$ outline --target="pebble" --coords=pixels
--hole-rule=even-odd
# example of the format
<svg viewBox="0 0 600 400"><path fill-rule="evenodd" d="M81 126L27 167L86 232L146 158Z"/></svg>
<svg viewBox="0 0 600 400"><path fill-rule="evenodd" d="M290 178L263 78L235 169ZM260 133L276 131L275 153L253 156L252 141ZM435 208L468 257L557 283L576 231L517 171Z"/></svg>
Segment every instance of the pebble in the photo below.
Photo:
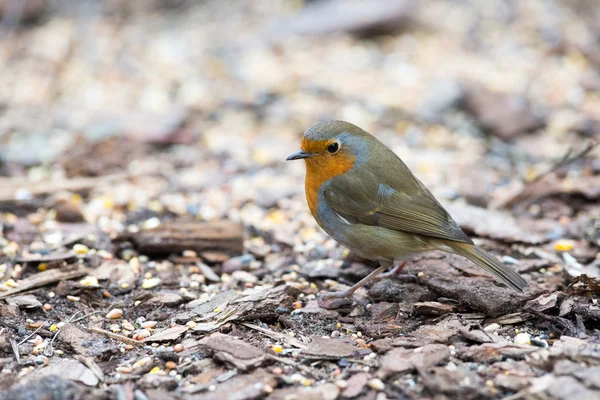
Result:
<svg viewBox="0 0 600 400"><path fill-rule="evenodd" d="M171 361L167 361L165 364L165 368L170 370L175 369L177 368L177 364L175 362Z"/></svg>
<svg viewBox="0 0 600 400"><path fill-rule="evenodd" d="M107 313L106 316L107 319L118 319L122 317L123 313L124 312L120 309L113 309Z"/></svg>
<svg viewBox="0 0 600 400"><path fill-rule="evenodd" d="M531 339L529 334L525 333L520 333L516 335L514 339L514 344L518 344L527 345L531 344Z"/></svg>
<svg viewBox="0 0 600 400"><path fill-rule="evenodd" d="M191 329L195 328L197 325L198 324L194 321L189 321L186 323L186 327L187 326Z"/></svg>
<svg viewBox="0 0 600 400"><path fill-rule="evenodd" d="M161 279L159 278L152 278L148 279L145 279L142 284L142 288L145 289L150 289L156 287L161 283Z"/></svg>
<svg viewBox="0 0 600 400"><path fill-rule="evenodd" d="M377 391L381 391L385 389L385 385L384 384L380 379L374 378L375 379L371 379L368 383L368 386L372 389Z"/></svg>
<svg viewBox="0 0 600 400"><path fill-rule="evenodd" d="M81 244L75 244L72 249L75 253L76 254L81 255L85 255L89 252L89 248L85 245Z"/></svg>
<svg viewBox="0 0 600 400"><path fill-rule="evenodd" d="M347 388L348 384L346 380L341 379L336 381L335 382L336 386L341 389L343 390L343 389Z"/></svg>
<svg viewBox="0 0 600 400"><path fill-rule="evenodd" d="M92 276L86 276L79 282L82 286L93 287L98 286L99 284L98 280L96 277Z"/></svg>
<svg viewBox="0 0 600 400"><path fill-rule="evenodd" d="M500 325L496 323L492 323L483 328L484 331L486 332L490 332L495 331L501 328L501 326Z"/></svg>

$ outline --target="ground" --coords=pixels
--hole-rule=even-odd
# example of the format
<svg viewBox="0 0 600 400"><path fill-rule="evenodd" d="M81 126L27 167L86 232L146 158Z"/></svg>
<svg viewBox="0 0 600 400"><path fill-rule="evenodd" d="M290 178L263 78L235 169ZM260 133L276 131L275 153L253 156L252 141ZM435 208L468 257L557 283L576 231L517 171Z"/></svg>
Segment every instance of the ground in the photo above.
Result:
<svg viewBox="0 0 600 400"><path fill-rule="evenodd" d="M0 391L6 399L391 399L598 398L600 394L600 257L600 161L595 143L600 139L600 56L596 45L600 32L594 1L410 1L194 1L174 0L88 2L28 1L20 19L13 16L9 0L0 2L2 38L0 59ZM405 275L379 281L357 293L367 305L348 303L333 311L319 307L318 294L348 287L377 267L344 249L318 227L305 205L302 162L283 161L299 147L303 131L324 119L345 119L375 134L404 160L474 241L520 273L530 283L523 295L504 288L464 258L433 251L407 261Z"/></svg>

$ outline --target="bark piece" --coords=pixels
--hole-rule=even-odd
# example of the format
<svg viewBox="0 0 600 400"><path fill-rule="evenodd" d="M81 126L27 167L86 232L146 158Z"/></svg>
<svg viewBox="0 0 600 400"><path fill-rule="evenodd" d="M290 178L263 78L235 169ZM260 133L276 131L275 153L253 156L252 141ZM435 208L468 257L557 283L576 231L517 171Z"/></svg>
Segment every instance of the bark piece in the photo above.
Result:
<svg viewBox="0 0 600 400"><path fill-rule="evenodd" d="M302 353L310 358L319 359L327 359L334 360L349 357L359 350L358 348L349 343L344 342L340 340L336 340L319 336L313 336L311 341L307 348Z"/></svg>
<svg viewBox="0 0 600 400"><path fill-rule="evenodd" d="M447 345L435 344L430 344L425 346L414 349L395 348L384 355L381 361L381 367L377 374L380 378L384 378L393 373L398 373L411 371L418 368L421 369L430 367L446 361L450 355Z"/></svg>
<svg viewBox="0 0 600 400"><path fill-rule="evenodd" d="M165 254L180 253L186 250L193 250L199 253L207 251L225 251L231 256L241 255L243 248L243 229L240 224L227 221L218 221L206 223L193 221L164 223L155 228L142 231L130 238L140 252L146 254Z"/></svg>
<svg viewBox="0 0 600 400"><path fill-rule="evenodd" d="M265 355L264 351L232 336L219 333L215 333L199 342L213 352L215 358L240 370L245 371L259 366L265 361Z"/></svg>

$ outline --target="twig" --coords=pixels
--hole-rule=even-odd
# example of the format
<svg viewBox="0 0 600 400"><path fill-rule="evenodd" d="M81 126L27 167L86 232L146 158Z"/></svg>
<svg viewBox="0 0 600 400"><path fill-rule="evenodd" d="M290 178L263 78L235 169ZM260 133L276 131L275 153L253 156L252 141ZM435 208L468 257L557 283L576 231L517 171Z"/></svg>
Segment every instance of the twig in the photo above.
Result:
<svg viewBox="0 0 600 400"><path fill-rule="evenodd" d="M512 207L528 199L530 200L535 191L534 189L536 185L546 177L559 169L568 165L584 157L596 147L600 144L600 142L590 142L580 151L574 154L572 148L569 148L565 155L546 171L538 175L532 180L527 182L521 191L520 191L503 202L500 206L501 208Z"/></svg>
<svg viewBox="0 0 600 400"><path fill-rule="evenodd" d="M100 334L112 339L120 341L124 343L133 345L138 346L142 346L145 344L141 342L124 336L108 331L98 328L92 327L88 327L87 330L91 332Z"/></svg>
<svg viewBox="0 0 600 400"><path fill-rule="evenodd" d="M20 281L18 287L0 294L0 299L2 299L36 288L60 281L76 278L87 274L91 271L85 268L82 268L72 271L46 270L48 271L41 272L25 280Z"/></svg>
<svg viewBox="0 0 600 400"><path fill-rule="evenodd" d="M101 369L95 362L92 358L79 355L75 355L74 358L80 362L85 365L97 376L99 380L103 382L105 379L105 377L102 370Z"/></svg>
<svg viewBox="0 0 600 400"><path fill-rule="evenodd" d="M247 327L258 331L272 338L277 340L281 340L288 343L288 344L303 350L307 349L307 345L299 341L284 334L279 333L266 328L262 328L262 327L245 322L240 323Z"/></svg>
<svg viewBox="0 0 600 400"><path fill-rule="evenodd" d="M19 351L18 346L18 345L14 339L12 337L10 340L11 347L15 356L17 363L17 364L21 364Z"/></svg>
<svg viewBox="0 0 600 400"><path fill-rule="evenodd" d="M36 334L44 325L42 324L33 332L25 338L20 342L17 344L19 345L23 344L25 342Z"/></svg>

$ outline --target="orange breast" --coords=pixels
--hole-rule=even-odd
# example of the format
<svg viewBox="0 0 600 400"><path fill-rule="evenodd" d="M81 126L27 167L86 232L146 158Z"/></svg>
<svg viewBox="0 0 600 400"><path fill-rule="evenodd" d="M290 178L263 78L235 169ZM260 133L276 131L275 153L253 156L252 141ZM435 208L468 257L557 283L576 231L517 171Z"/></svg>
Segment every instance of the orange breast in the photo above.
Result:
<svg viewBox="0 0 600 400"><path fill-rule="evenodd" d="M317 215L318 205L318 194L321 187L325 182L334 177L345 173L349 171L353 168L355 160L354 156L340 152L333 155L326 153L317 155L310 158L306 159L306 174L305 187L307 202L310 210L313 216L318 221Z"/></svg>

